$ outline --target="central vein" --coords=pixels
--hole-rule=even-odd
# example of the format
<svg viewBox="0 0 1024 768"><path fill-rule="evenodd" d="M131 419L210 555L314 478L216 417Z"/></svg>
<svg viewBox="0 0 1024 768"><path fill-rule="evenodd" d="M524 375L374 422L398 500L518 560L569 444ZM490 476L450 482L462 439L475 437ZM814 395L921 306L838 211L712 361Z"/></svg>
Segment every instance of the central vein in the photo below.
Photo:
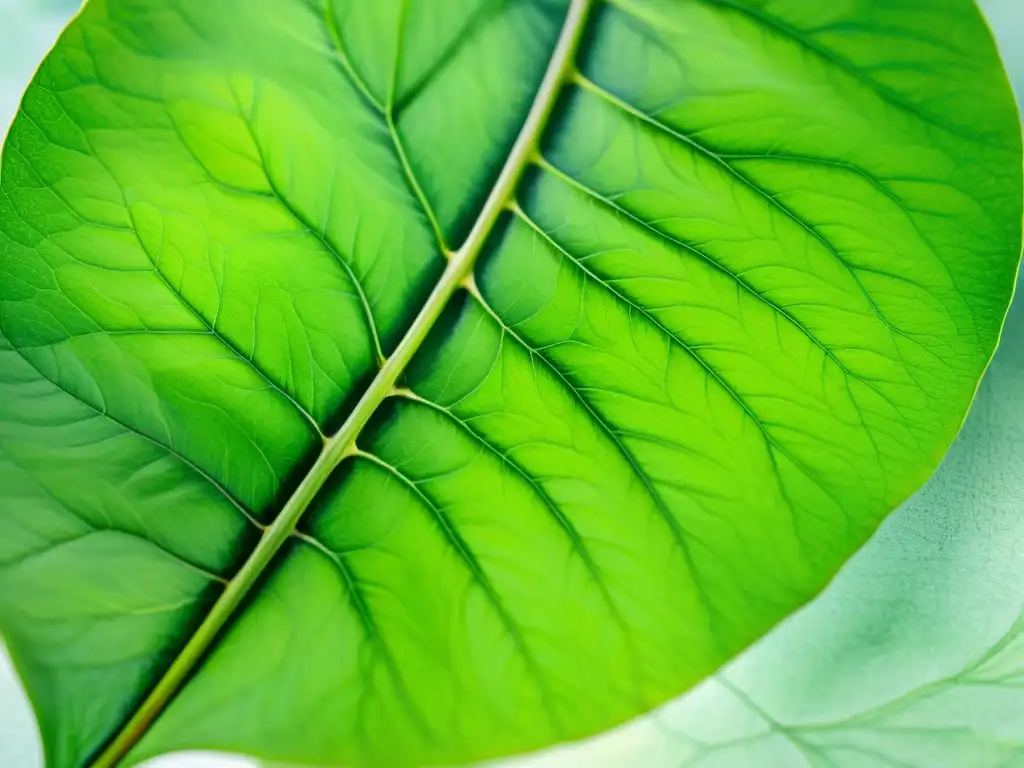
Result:
<svg viewBox="0 0 1024 768"><path fill-rule="evenodd" d="M573 0L543 79L520 133L464 244L450 256L446 269L393 354L388 358L338 432L326 440L319 457L272 524L264 531L262 538L173 663L127 723L95 761L92 768L111 768L123 759L174 696L282 546L293 533L298 522L327 479L345 457L355 452L357 436L384 399L393 391L397 381L456 291L461 287L476 291L471 275L476 260L499 216L512 202L512 196L554 108L562 86L570 79L575 57L593 0Z"/></svg>

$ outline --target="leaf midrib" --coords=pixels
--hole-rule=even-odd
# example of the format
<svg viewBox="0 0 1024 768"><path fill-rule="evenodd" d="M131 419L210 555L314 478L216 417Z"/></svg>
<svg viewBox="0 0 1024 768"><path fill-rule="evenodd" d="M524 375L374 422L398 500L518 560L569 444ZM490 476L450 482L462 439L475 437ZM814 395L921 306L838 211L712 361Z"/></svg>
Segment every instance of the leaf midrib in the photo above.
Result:
<svg viewBox="0 0 1024 768"><path fill-rule="evenodd" d="M507 208L552 113L563 85L569 81L593 0L571 0L568 13L539 88L517 138L463 245L450 255L445 270L398 346L381 368L339 430L325 441L317 460L277 516L175 660L111 742L92 763L93 768L113 768L128 754L179 690L215 641L296 527L300 519L331 474L345 458L357 452L356 441L363 428L386 397L393 392L399 378L443 312L450 298L461 288L477 294L472 271L477 258L502 212Z"/></svg>

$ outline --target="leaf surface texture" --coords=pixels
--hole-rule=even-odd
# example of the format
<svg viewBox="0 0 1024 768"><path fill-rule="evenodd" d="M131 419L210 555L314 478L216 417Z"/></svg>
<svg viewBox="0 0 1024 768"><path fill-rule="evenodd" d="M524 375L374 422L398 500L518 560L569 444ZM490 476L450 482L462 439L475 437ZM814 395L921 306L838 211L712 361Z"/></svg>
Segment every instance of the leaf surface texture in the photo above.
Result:
<svg viewBox="0 0 1024 768"><path fill-rule="evenodd" d="M35 705L52 766L106 765L182 748L212 748L307 764L409 765L466 762L594 733L654 706L704 678L815 594L888 513L927 478L957 431L998 338L1020 253L1021 153L1015 108L986 27L967 0L819 4L808 0L407 0L90 1L37 72L4 147L0 212L0 625Z"/></svg>

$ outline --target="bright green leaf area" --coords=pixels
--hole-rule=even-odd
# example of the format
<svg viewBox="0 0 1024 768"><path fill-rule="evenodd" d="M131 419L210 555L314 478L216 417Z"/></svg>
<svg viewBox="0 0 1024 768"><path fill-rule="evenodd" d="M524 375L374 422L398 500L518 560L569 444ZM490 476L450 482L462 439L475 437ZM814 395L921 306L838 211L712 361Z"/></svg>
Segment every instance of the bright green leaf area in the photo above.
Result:
<svg viewBox="0 0 1024 768"><path fill-rule="evenodd" d="M588 741L501 763L506 768L623 768L1016 768L1024 764L1024 523L1024 494L1024 310L1019 287L1000 346L957 441L925 488L893 513L817 599L776 628L717 675L651 715Z"/></svg>
<svg viewBox="0 0 1024 768"><path fill-rule="evenodd" d="M38 71L4 146L0 206L0 626L37 711L50 766L111 765L186 747L235 751L283 762L396 766L460 762L519 752L596 732L661 703L704 678L817 593L887 514L926 479L955 435L997 341L1021 250L1021 149L1016 110L988 32L970 0L508 0L90 0Z"/></svg>
<svg viewBox="0 0 1024 768"><path fill-rule="evenodd" d="M721 676L663 712L662 760L641 758L637 765L670 765L688 768L760 768L767 766L830 768L897 766L904 768L1010 768L1024 764L1024 566L1021 556L1022 446L1020 437L1024 422L1024 307L1018 301L1012 309L1001 346L956 445L925 490L893 516L810 609L792 618Z"/></svg>

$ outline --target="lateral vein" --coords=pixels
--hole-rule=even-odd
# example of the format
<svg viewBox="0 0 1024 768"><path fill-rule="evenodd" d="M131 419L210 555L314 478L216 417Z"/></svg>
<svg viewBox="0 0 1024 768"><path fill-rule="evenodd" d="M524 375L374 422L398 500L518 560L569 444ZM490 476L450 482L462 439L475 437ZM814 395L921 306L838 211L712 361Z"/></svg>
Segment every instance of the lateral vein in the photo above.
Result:
<svg viewBox="0 0 1024 768"><path fill-rule="evenodd" d="M394 390L397 381L454 294L471 278L473 266L501 212L507 207L553 111L561 89L572 76L574 60L594 0L571 0L566 19L530 111L497 179L463 245L451 255L446 268L404 337L375 377L337 433L327 439L318 458L284 506L188 642L125 725L92 764L92 768L113 768L126 756L170 702L219 635L285 542L290 538L302 516L335 468L347 457L357 452L356 439L381 402Z"/></svg>

